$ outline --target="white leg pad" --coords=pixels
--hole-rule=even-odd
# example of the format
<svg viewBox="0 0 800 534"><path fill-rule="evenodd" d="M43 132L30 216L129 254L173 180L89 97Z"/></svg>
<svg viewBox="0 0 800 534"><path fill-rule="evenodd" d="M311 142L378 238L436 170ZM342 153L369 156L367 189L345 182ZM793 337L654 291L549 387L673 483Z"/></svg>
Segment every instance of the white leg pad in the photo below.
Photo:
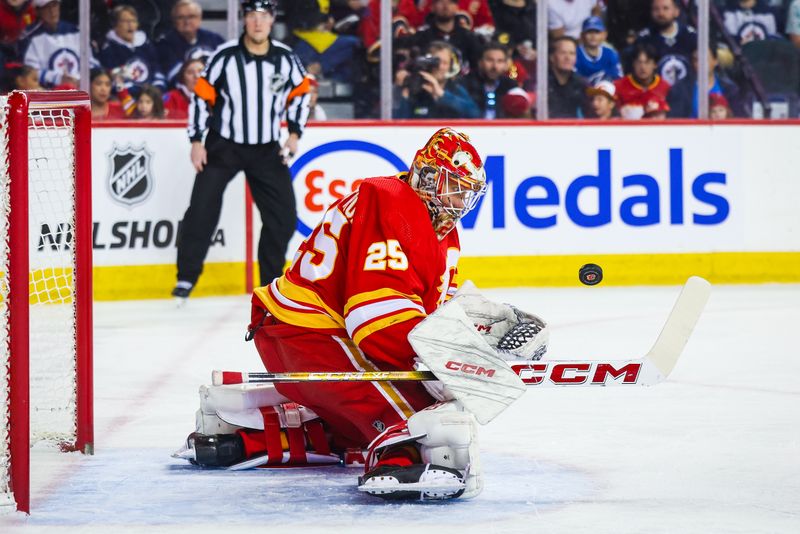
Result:
<svg viewBox="0 0 800 534"><path fill-rule="evenodd" d="M451 401L416 413L408 419L408 430L411 435L425 435L418 439L423 462L435 464L457 469L465 475L466 490L461 498L471 498L479 494L483 487L482 472L480 464L477 435L478 425L473 415L463 409L457 401Z"/></svg>
<svg viewBox="0 0 800 534"><path fill-rule="evenodd" d="M282 395L270 384L235 384L231 385L212 386L202 385L199 390L200 408L196 414L196 431L207 435L216 434L232 434L244 425L232 424L230 417L226 417L227 421L220 417L217 412L231 413L249 412L263 406L275 406L291 401Z"/></svg>

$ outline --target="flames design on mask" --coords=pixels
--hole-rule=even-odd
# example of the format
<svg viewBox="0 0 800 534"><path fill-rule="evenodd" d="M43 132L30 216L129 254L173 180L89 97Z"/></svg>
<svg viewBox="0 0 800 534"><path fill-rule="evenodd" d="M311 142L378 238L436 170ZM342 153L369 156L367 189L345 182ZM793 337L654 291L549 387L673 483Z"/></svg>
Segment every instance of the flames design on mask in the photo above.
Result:
<svg viewBox="0 0 800 534"><path fill-rule="evenodd" d="M455 226L456 222L472 209L486 190L486 180L482 160L466 135L449 128L442 128L433 135L422 149L415 154L408 181L427 206L435 232L441 241Z"/></svg>

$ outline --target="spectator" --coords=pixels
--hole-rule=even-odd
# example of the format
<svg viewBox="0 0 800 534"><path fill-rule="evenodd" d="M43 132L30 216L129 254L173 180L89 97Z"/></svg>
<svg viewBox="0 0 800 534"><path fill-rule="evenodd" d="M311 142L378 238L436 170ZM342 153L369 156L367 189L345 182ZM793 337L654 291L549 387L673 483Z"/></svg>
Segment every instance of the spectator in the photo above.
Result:
<svg viewBox="0 0 800 534"><path fill-rule="evenodd" d="M481 45L479 40L474 33L456 22L456 16L458 9L458 0L432 0L430 14L427 19L428 25L423 27L411 37L412 45L417 47L421 50L427 49L430 44L435 41L443 41L448 43L459 53L462 60L469 64L470 69L475 69L479 60Z"/></svg>
<svg viewBox="0 0 800 534"><path fill-rule="evenodd" d="M665 120L670 109L669 105L664 98L654 93L647 98L644 104L644 110L643 119L652 120Z"/></svg>
<svg viewBox="0 0 800 534"><path fill-rule="evenodd" d="M800 0L792 0L788 10L786 29L786 33L796 48L800 48Z"/></svg>
<svg viewBox="0 0 800 534"><path fill-rule="evenodd" d="M590 100L589 105L592 113L592 117L599 120L609 120L617 117L615 96L616 94L616 87L611 81L605 80L600 80L586 90L588 96Z"/></svg>
<svg viewBox="0 0 800 534"><path fill-rule="evenodd" d="M549 59L550 63L548 89L549 118L576 118L583 117L583 108L585 101L586 82L579 75L574 72L576 63L577 41L570 36L561 36L551 41Z"/></svg>
<svg viewBox="0 0 800 534"><path fill-rule="evenodd" d="M576 72L592 84L602 79L613 80L623 77L618 53L605 43L607 36L605 24L600 17L593 16L586 19L583 24L581 36L581 43L578 49L576 65Z"/></svg>
<svg viewBox="0 0 800 534"><path fill-rule="evenodd" d="M317 9L316 17L317 23L308 29L302 28L294 29L293 34L298 38L293 47L294 52L309 72L318 77L342 83L352 84L356 81L356 77L359 72L357 59L359 59L360 39L349 35L338 35L332 32L332 20Z"/></svg>
<svg viewBox="0 0 800 534"><path fill-rule="evenodd" d="M78 28L72 24L61 20L60 11L60 0L33 0L39 21L26 30L22 47L24 63L39 70L41 85L46 88L61 86L78 87L80 74L80 34ZM90 63L94 62L92 57Z"/></svg>
<svg viewBox="0 0 800 534"><path fill-rule="evenodd" d="M699 114L697 74L698 61L696 51L692 55L692 70L690 74L670 89L667 100L671 109L669 114L670 118L697 118ZM732 81L717 71L717 54L715 46L710 46L708 61L709 96L716 94L724 96L729 103L733 105L735 116L746 116L745 102L737 85Z"/></svg>
<svg viewBox="0 0 800 534"><path fill-rule="evenodd" d="M505 118L521 118L532 119L532 114L533 100L530 94L520 87L514 87L505 94L501 99L501 104L502 116Z"/></svg>
<svg viewBox="0 0 800 534"><path fill-rule="evenodd" d="M551 40L565 35L571 37L576 40L580 38L582 22L592 15L598 16L602 15L602 3L597 0L550 0L548 6L548 28Z"/></svg>
<svg viewBox="0 0 800 534"><path fill-rule="evenodd" d="M625 119L639 119L643 117L646 111L645 106L650 100L665 99L670 89L670 85L657 74L656 52L652 45L640 43L634 46L632 68L632 73L615 81L616 94L621 116Z"/></svg>
<svg viewBox="0 0 800 534"><path fill-rule="evenodd" d="M679 19L681 13L677 0L651 0L651 26L639 33L636 44L649 44L655 49L658 72L665 81L672 85L687 75L689 71L689 59L697 44L697 37L694 29L681 23ZM627 59L631 62L634 58L629 55Z"/></svg>
<svg viewBox="0 0 800 534"><path fill-rule="evenodd" d="M502 109L499 105L503 96L519 85L508 76L509 64L509 53L506 47L498 43L489 43L483 50L477 70L471 72L464 80L464 85L473 100L479 108L483 119L493 119L504 116Z"/></svg>
<svg viewBox="0 0 800 534"><path fill-rule="evenodd" d="M723 12L723 18L726 31L738 39L740 46L752 41L763 40L777 35L777 21L775 15L763 0L729 0Z"/></svg>
<svg viewBox="0 0 800 534"><path fill-rule="evenodd" d="M393 38L397 39L414 33L417 26L422 23L421 17L413 0L403 0L399 2L393 0L392 17ZM362 40L364 46L368 51L371 57L378 57L377 47L380 36L380 0L370 0L368 7L360 23L358 32Z"/></svg>
<svg viewBox="0 0 800 534"><path fill-rule="evenodd" d="M201 58L205 60L220 45L225 41L220 35L200 27L202 22L202 7L194 0L178 0L171 9L171 16L173 27L164 34L157 42L156 46L162 70L170 87L179 81L178 74L185 62L190 59Z"/></svg>
<svg viewBox="0 0 800 534"><path fill-rule="evenodd" d="M0 87L0 93L4 93L16 90L40 90L39 77L38 71L34 68L24 64L12 62L4 64L5 69L3 73L2 87Z"/></svg>
<svg viewBox="0 0 800 534"><path fill-rule="evenodd" d="M471 29L480 35L484 35L488 38L495 32L495 23L492 12L487 0L458 0L458 12L462 16L467 28ZM421 6L422 17L427 17L431 10L431 3L426 6ZM425 2L420 3L425 5Z"/></svg>
<svg viewBox="0 0 800 534"><path fill-rule="evenodd" d="M196 83L201 76L204 68L204 60L197 58L195 59L190 59L184 63L178 74L176 83L174 88L169 91L165 96L165 112L167 117L171 119L179 119L184 120L188 119L189 106Z"/></svg>
<svg viewBox="0 0 800 534"><path fill-rule="evenodd" d="M165 86L165 78L161 71L155 46L148 39L144 32L138 30L139 25L137 11L130 6L122 5L114 8L111 12L112 28L107 35L107 39L100 53L100 61L104 68L118 72L122 78L125 88L129 90L135 98L144 84L154 85L162 90Z"/></svg>
<svg viewBox="0 0 800 534"><path fill-rule="evenodd" d="M426 56L419 58L416 64L424 63L426 67L418 67L410 73L404 70L398 72L397 81L400 88L400 96L394 118L477 118L481 115L478 107L470 97L467 91L457 78L460 68L457 55L451 45L442 41L433 41L428 47Z"/></svg>
<svg viewBox="0 0 800 534"><path fill-rule="evenodd" d="M712 120L725 120L733 117L730 107L727 100L724 95L717 93L709 94L709 118Z"/></svg>
<svg viewBox="0 0 800 534"><path fill-rule="evenodd" d="M533 44L536 40L536 6L534 0L490 0L496 26L495 40L510 47L515 48L521 43L528 41Z"/></svg>
<svg viewBox="0 0 800 534"><path fill-rule="evenodd" d="M33 23L36 18L34 7L30 0L0 0L0 46L3 46L14 49L25 28Z"/></svg>
<svg viewBox="0 0 800 534"><path fill-rule="evenodd" d="M92 120L108 120L123 119L127 117L126 112L120 102L112 99L112 83L110 75L104 70L99 68L91 69L90 76L90 93ZM133 102L129 95L124 91L126 102L131 109Z"/></svg>
<svg viewBox="0 0 800 534"><path fill-rule="evenodd" d="M154 86L144 85L136 101L135 119L155 120L164 118L164 106L162 94L160 90Z"/></svg>

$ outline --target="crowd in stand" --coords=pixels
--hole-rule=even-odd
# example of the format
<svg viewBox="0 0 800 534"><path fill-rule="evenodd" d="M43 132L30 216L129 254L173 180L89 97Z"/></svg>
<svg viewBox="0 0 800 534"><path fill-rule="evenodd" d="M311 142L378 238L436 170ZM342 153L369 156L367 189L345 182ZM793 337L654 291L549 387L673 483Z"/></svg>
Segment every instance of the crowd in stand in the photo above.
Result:
<svg viewBox="0 0 800 534"><path fill-rule="evenodd" d="M548 114L550 118L643 119L698 117L696 8L692 0L550 0L548 7L548 51L536 51L536 0L392 0L394 118L527 118L536 117L536 61L548 61ZM206 59L225 39L203 27L203 10L195 0L92 0L90 83L94 119L185 119L194 85L202 73ZM708 76L710 116L714 119L752 116L754 102L778 96L786 99L789 116L798 116L800 97L800 0L713 0ZM280 20L286 29L281 39L291 46L314 78L314 89L327 88L323 99L348 102L356 119L379 116L380 0L280 0ZM0 0L0 90L76 88L79 84L81 53L77 23L77 0ZM324 105L313 102L313 119L325 119Z"/></svg>

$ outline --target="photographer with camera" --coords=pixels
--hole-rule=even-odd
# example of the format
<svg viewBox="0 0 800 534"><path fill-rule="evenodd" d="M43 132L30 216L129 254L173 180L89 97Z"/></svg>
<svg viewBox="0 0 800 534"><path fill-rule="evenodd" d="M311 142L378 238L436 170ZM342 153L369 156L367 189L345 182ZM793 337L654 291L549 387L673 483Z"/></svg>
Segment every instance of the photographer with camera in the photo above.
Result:
<svg viewBox="0 0 800 534"><path fill-rule="evenodd" d="M481 115L478 107L458 78L460 70L460 63L457 53L450 44L442 41L434 41L428 46L425 54L411 61L395 74L395 82L399 90L398 106L394 113L394 118L477 118Z"/></svg>

